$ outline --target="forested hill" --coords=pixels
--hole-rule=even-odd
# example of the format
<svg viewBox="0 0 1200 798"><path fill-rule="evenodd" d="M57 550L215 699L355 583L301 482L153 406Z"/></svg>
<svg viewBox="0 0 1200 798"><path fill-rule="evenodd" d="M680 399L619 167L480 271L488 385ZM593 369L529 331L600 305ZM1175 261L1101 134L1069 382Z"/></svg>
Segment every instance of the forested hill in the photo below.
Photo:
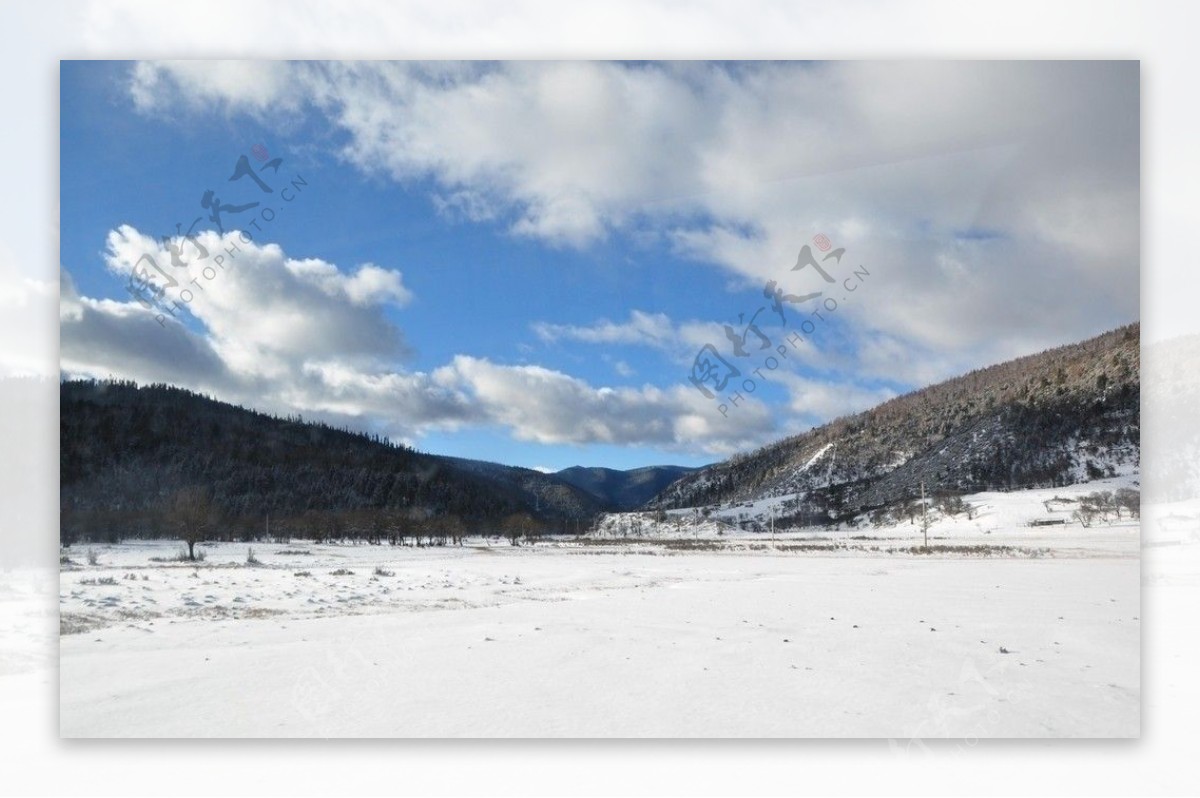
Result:
<svg viewBox="0 0 1200 798"><path fill-rule="evenodd" d="M1130 324L1091 339L982 369L891 400L865 412L840 418L806 433L689 474L660 493L651 507L694 507L775 496L795 496L795 512L801 522L831 520L914 498L923 482L931 493L958 494L980 490L1059 486L1140 467L1140 379L1139 324Z"/></svg>
<svg viewBox="0 0 1200 798"><path fill-rule="evenodd" d="M321 525L374 524L377 513L402 514L407 518L453 516L465 522L497 523L513 513L527 512L552 528L572 526L602 509L593 496L549 475L517 468L504 480L492 479L454 459L421 453L377 438L295 418L279 418L210 399L182 389L163 385L141 386L126 382L67 381L60 383L60 492L63 538L169 535L172 499L185 488L201 488L209 498L224 530L252 535L264 527L268 513L276 529L294 526L297 534L310 535Z"/></svg>
<svg viewBox="0 0 1200 798"><path fill-rule="evenodd" d="M600 467L574 466L554 473L558 478L587 492L606 504L621 510L632 510L642 506L668 486L683 476L696 470L689 467L667 465L643 467L629 470L618 470Z"/></svg>

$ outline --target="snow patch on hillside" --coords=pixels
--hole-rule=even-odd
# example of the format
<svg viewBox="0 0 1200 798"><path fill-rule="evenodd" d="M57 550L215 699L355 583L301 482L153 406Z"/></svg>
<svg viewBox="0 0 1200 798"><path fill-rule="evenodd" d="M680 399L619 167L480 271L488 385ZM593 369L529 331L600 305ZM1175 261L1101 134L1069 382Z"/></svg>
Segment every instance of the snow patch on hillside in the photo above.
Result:
<svg viewBox="0 0 1200 798"><path fill-rule="evenodd" d="M932 497L926 499L930 541L950 541L957 545L1010 543L1017 542L1074 550L1101 542L1106 551L1113 547L1128 552L1137 550L1139 522L1126 511L1092 519L1088 527L1075 514L1083 497L1098 493L1140 488L1140 474L1131 466L1126 472L1113 477L1054 488L981 492L962 496L966 509L953 515L943 512ZM761 538L770 534L772 517L778 519L794 511L803 494L787 494L718 505L653 512L607 514L600 519L595 530L596 536L615 538L699 538L742 536ZM894 512L882 518L863 513L851 523L826 527L775 527L776 538L805 538L814 536L889 540L908 539L923 540L917 518L899 518Z"/></svg>

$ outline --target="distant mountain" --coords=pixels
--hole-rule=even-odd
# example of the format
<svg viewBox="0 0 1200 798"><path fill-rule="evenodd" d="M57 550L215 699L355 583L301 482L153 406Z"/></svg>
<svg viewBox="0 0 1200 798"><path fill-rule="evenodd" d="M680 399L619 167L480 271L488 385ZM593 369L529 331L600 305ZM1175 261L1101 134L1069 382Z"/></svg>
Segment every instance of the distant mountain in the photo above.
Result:
<svg viewBox="0 0 1200 798"><path fill-rule="evenodd" d="M418 524L427 518L457 516L461 521L496 528L507 516L525 511L552 530L573 531L604 507L594 496L552 476L529 470L426 454L375 437L292 418L278 418L165 385L141 386L128 382L68 381L60 383L60 501L64 542L81 536L114 538L165 535L172 522L172 501L183 489L200 488L208 494L224 535L257 535L270 515L273 530L295 529L297 536L311 536L329 528L355 527L367 538L383 527Z"/></svg>
<svg viewBox="0 0 1200 798"><path fill-rule="evenodd" d="M302 537L351 528L357 536L378 538L381 529L412 528L455 517L471 526L497 528L508 516L527 512L553 531L581 530L599 512L618 509L699 507L786 496L784 523L825 523L913 500L923 482L933 496L988 490L1058 486L1140 467L1139 328L1135 323L1083 342L971 372L741 456L699 470L667 465L623 471L578 467L551 474L503 465L426 454L377 438L295 418L277 418L166 385L140 386L127 382L67 381L60 383L60 497L62 538L160 536L172 523L172 500L191 487L206 491L225 535L253 536L270 515L273 530L293 530Z"/></svg>
<svg viewBox="0 0 1200 798"><path fill-rule="evenodd" d="M599 467L589 467L575 466L556 472L555 477L590 494L609 509L629 510L641 507L678 479L698 469L688 467L667 465L643 467L625 471Z"/></svg>
<svg viewBox="0 0 1200 798"><path fill-rule="evenodd" d="M889 401L868 411L840 418L808 432L688 474L661 492L649 505L658 508L698 507L771 497L790 497L788 521L803 524L831 522L916 498L924 482L927 493L947 495L977 491L1060 486L1140 467L1140 377L1139 324L1132 324L1085 341L975 371Z"/></svg>
<svg viewBox="0 0 1200 798"><path fill-rule="evenodd" d="M479 476L519 494L531 509L538 512L551 512L565 519L584 519L601 512L615 509L615 505L606 499L564 478L560 474L549 474L526 468L470 459L442 456L441 460L466 473Z"/></svg>

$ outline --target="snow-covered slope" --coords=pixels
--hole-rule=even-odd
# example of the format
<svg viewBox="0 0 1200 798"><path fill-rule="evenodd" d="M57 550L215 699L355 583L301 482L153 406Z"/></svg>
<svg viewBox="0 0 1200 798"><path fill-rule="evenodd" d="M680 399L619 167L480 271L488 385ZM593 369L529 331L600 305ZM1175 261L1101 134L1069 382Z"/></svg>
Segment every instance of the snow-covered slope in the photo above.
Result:
<svg viewBox="0 0 1200 798"><path fill-rule="evenodd" d="M958 495L980 491L1062 486L1130 473L1140 468L1139 327L1135 323L1090 340L979 370L889 401L869 411L839 419L806 433L697 471L670 486L648 507L665 509L751 503L770 497L794 499L790 520L801 523L845 522L866 511L890 508L918 497L922 484L931 495Z"/></svg>
<svg viewBox="0 0 1200 798"><path fill-rule="evenodd" d="M961 503L940 503L928 498L925 511L930 546L1026 546L1050 551L1083 549L1099 545L1099 551L1120 551L1129 555L1137 551L1139 530L1137 503L1141 479L1135 471L1120 476L1054 488L1009 491L986 491L961 496ZM852 543L849 548L870 550L874 542L908 541L905 545L920 545L924 542L919 501L900 512L864 513L837 525L803 526L783 522L795 506L795 495L782 495L755 500L665 511L607 514L598 521L593 537L617 539L763 539L773 534L778 541L818 539ZM1094 503L1100 508L1092 514L1082 511ZM1125 498L1125 506L1116 505L1117 497Z"/></svg>

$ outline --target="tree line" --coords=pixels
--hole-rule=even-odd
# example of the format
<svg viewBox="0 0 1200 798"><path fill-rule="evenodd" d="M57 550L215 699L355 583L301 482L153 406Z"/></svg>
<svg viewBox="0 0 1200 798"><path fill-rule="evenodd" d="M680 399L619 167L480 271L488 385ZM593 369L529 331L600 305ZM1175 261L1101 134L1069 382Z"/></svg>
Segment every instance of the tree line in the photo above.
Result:
<svg viewBox="0 0 1200 798"><path fill-rule="evenodd" d="M459 528L494 530L502 535L511 518L529 515L528 534L572 529L586 509L567 501L545 502L509 474L503 481L457 467L452 461L389 442L382 437L291 417L278 417L227 404L172 386L110 381L66 381L60 384L60 533L62 542L160 537L176 532L183 517L204 517L206 534L224 539L253 540L266 536L268 519L273 532L317 541L328 538L373 541L453 541L462 537ZM576 490L563 485L560 494Z"/></svg>

